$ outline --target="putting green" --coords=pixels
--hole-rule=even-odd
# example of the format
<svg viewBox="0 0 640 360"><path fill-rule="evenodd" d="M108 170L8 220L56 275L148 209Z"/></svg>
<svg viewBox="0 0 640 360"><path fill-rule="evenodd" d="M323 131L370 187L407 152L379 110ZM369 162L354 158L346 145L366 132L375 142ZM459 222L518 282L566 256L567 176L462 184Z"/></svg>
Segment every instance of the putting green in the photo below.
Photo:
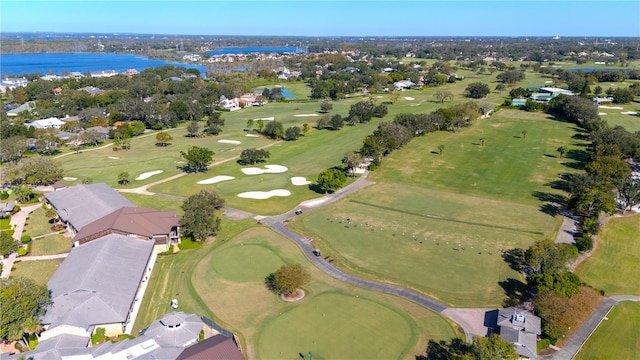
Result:
<svg viewBox="0 0 640 360"><path fill-rule="evenodd" d="M215 260L210 263L211 269L227 280L242 282L262 281L266 276L285 264L283 260L267 246L256 244L237 244L223 250L216 255Z"/></svg>
<svg viewBox="0 0 640 360"><path fill-rule="evenodd" d="M407 317L385 306L370 300L340 293L326 293L316 296L310 300L304 300L299 304L292 304L289 310L265 322L260 332L257 351L258 358L269 359L297 359L301 353L307 356L310 351L315 359L385 359L404 358L416 340L413 322Z"/></svg>

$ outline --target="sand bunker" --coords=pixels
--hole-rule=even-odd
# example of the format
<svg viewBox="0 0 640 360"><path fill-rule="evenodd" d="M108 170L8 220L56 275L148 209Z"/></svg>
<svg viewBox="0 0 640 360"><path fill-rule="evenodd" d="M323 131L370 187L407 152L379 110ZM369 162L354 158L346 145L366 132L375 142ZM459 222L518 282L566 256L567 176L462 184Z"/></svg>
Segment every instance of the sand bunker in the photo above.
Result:
<svg viewBox="0 0 640 360"><path fill-rule="evenodd" d="M294 115L294 117L314 117L319 115L317 114L298 114Z"/></svg>
<svg viewBox="0 0 640 360"><path fill-rule="evenodd" d="M626 112L621 112L621 114L630 115L637 115L638 113L634 111L624 111Z"/></svg>
<svg viewBox="0 0 640 360"><path fill-rule="evenodd" d="M110 159L115 159L113 160L120 159L119 157L111 156L107 157Z"/></svg>
<svg viewBox="0 0 640 360"><path fill-rule="evenodd" d="M598 115L602 116L603 115L607 115L607 113L601 112L599 112Z"/></svg>
<svg viewBox="0 0 640 360"><path fill-rule="evenodd" d="M624 107L615 106L611 106L602 105L598 106L599 108L610 109L615 109L622 110L623 108Z"/></svg>
<svg viewBox="0 0 640 360"><path fill-rule="evenodd" d="M290 191L282 189L276 189L278 190L264 191L254 191L241 193L236 196L241 198L260 199L267 199L274 196L279 196L283 197L290 196Z"/></svg>
<svg viewBox="0 0 640 360"><path fill-rule="evenodd" d="M291 183L295 186L301 186L311 184L312 182L305 179L307 178L303 177L292 177L291 179Z"/></svg>
<svg viewBox="0 0 640 360"><path fill-rule="evenodd" d="M218 140L218 144L219 143L231 144L238 145L242 143L241 141L233 140L229 140L221 139L223 140Z"/></svg>
<svg viewBox="0 0 640 360"><path fill-rule="evenodd" d="M404 97L405 100L410 100L408 101L414 100L416 100L412 97Z"/></svg>
<svg viewBox="0 0 640 360"><path fill-rule="evenodd" d="M199 184L204 185L209 184L213 184L224 181L235 179L235 177L223 175L219 175L221 176L216 176L211 178L199 181L196 183Z"/></svg>
<svg viewBox="0 0 640 360"><path fill-rule="evenodd" d="M75 181L78 179L75 177L63 177L63 180L68 181Z"/></svg>
<svg viewBox="0 0 640 360"><path fill-rule="evenodd" d="M247 134L244 136L249 137L259 137L259 135L253 134Z"/></svg>
<svg viewBox="0 0 640 360"><path fill-rule="evenodd" d="M276 118L274 117L266 117L264 118L257 118L253 120L255 120L272 121Z"/></svg>
<svg viewBox="0 0 640 360"><path fill-rule="evenodd" d="M550 84L554 82L549 80L544 82L546 83L544 84Z"/></svg>
<svg viewBox="0 0 640 360"><path fill-rule="evenodd" d="M252 167L246 168L241 169L242 172L247 175L257 175L265 173L282 173L287 171L288 169L287 167L279 165L267 165L263 167L266 169L261 169L256 167Z"/></svg>
<svg viewBox="0 0 640 360"><path fill-rule="evenodd" d="M163 173L163 170L155 170L157 171L146 172L139 175L135 180L144 180L150 177L158 174Z"/></svg>

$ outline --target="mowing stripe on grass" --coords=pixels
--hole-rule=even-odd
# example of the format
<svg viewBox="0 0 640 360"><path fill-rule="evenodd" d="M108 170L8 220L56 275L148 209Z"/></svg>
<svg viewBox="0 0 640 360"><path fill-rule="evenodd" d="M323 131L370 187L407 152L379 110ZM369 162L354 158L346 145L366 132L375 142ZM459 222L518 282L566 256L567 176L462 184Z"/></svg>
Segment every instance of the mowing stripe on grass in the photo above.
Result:
<svg viewBox="0 0 640 360"><path fill-rule="evenodd" d="M545 235L541 232L531 231L513 228L502 226L490 225L479 223L449 218L442 217L434 215L425 214L421 214L399 209L369 203L350 199L350 202L358 204L381 209L405 214L436 220L440 220L444 221L482 227L493 229L497 229L516 232L522 233L526 233L536 235Z"/></svg>

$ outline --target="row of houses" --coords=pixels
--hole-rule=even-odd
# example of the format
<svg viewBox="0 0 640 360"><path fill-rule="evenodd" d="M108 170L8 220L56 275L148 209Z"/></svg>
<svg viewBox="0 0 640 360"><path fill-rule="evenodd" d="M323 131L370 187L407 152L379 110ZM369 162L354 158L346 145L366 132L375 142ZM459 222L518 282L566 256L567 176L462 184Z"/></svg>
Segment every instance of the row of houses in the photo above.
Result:
<svg viewBox="0 0 640 360"><path fill-rule="evenodd" d="M51 294L52 301L41 321L44 327L38 346L32 351L7 357L14 360L19 356L34 360L49 359L89 360L98 359L244 359L235 340L218 334L198 343L200 333L205 329L211 334L216 332L205 326L203 320L195 315L178 312L170 313L155 321L136 338L113 343L109 342L91 347L91 336L99 328L104 328L106 336L115 336L125 333L130 333L157 255L180 241L180 218L175 211L164 211L137 207L127 199L104 183L78 185L44 194L45 202L56 211L58 218L72 235L73 248L47 284Z"/></svg>

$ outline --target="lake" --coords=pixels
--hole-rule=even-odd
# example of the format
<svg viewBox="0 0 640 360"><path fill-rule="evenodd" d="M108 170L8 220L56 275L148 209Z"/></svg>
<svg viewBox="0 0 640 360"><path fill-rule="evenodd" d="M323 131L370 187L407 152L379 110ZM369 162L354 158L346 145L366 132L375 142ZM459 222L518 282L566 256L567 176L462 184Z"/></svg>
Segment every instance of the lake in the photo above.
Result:
<svg viewBox="0 0 640 360"><path fill-rule="evenodd" d="M50 71L57 75L62 75L64 71L71 72L79 72L83 73L96 71L107 70L125 71L129 69L135 69L139 71L149 68L169 65L182 66L188 68L195 68L204 74L206 70L205 66L185 63L171 62L164 60L146 58L142 56L127 54L97 53L29 53L25 54L4 54L0 55L0 71L3 75L18 75L34 73L48 74Z"/></svg>
<svg viewBox="0 0 640 360"><path fill-rule="evenodd" d="M64 71L84 73L105 70L125 71L129 69L134 69L141 71L148 68L171 65L197 69L204 75L206 70L206 66L155 59L150 59L142 56L130 54L96 53L27 53L23 54L0 54L0 71L2 75L19 75L37 73L47 74L51 72L57 75L62 75ZM208 52L212 55L233 54L266 53L307 53L306 49L293 47L227 47Z"/></svg>

